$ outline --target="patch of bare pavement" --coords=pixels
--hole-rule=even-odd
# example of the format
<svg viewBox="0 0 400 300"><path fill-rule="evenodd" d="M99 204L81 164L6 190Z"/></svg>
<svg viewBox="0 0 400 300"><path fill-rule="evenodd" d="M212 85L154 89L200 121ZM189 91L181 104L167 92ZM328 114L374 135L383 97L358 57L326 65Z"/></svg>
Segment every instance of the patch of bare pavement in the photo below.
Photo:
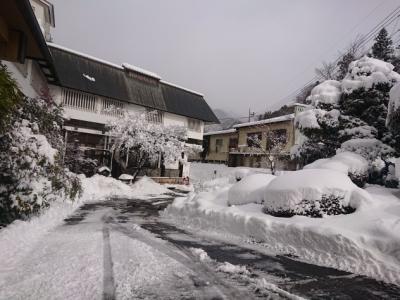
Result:
<svg viewBox="0 0 400 300"><path fill-rule="evenodd" d="M64 222L68 226L77 226L85 222L86 218L97 211L106 209L106 214L98 221L103 223L104 263L104 299L118 299L117 288L122 286L114 276L113 261L118 258L113 256L113 248L118 246L110 241L110 236L117 235L142 243L160 255L182 266L188 273L173 276L168 288L152 286L148 287L128 285L136 299L302 299L400 299L400 287L346 272L301 262L292 257L267 255L253 247L246 247L199 236L162 221L159 214L174 198L155 198L149 201L137 200L115 199L83 206ZM135 255L135 248L128 247L121 252L128 258ZM202 249L207 258L196 255L192 249ZM234 271L223 271L223 264L234 267Z"/></svg>

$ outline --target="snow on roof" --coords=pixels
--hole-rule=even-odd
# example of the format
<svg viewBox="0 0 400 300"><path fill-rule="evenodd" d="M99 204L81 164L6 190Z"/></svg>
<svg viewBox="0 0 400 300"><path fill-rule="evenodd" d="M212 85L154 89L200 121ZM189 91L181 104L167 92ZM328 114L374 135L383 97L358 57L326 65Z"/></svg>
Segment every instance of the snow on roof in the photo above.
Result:
<svg viewBox="0 0 400 300"><path fill-rule="evenodd" d="M295 116L294 114L290 114L282 116L281 116L263 120L251 122L243 123L235 125L232 127L235 128L245 127L252 126L261 125L279 122L291 120L293 120Z"/></svg>
<svg viewBox="0 0 400 300"><path fill-rule="evenodd" d="M198 92L193 90L189 89L183 87L166 81L162 80L160 80L160 82L165 84L179 89L184 90L191 93L196 94L200 96L204 97L204 94Z"/></svg>
<svg viewBox="0 0 400 300"><path fill-rule="evenodd" d="M122 67L114 63L98 58L81 52L74 50L71 49L57 44L51 43L48 42L47 44L52 47L78 55L94 61L96 61L103 64L111 66L118 69L123 69Z"/></svg>
<svg viewBox="0 0 400 300"><path fill-rule="evenodd" d="M134 66L128 63L124 63L123 62L122 67L127 70L132 71L143 74L144 75L155 78L159 80L161 79L161 77L155 73L152 72L141 68L136 66Z"/></svg>
<svg viewBox="0 0 400 300"><path fill-rule="evenodd" d="M157 79L162 83L197 95L204 97L204 94L169 82L162 80L158 74L146 70L136 66L131 65L127 63L123 63L122 66L90 55L81 52L56 44L48 42L47 44L52 47L75 54L100 63L111 66L115 68L123 70L125 69L137 72Z"/></svg>
<svg viewBox="0 0 400 300"><path fill-rule="evenodd" d="M226 129L228 130L213 131L205 133L202 135L204 136L217 135L222 134L235 133L236 131L236 129Z"/></svg>
<svg viewBox="0 0 400 300"><path fill-rule="evenodd" d="M289 103L288 106L290 107L294 106L309 107L309 105L301 103L296 102L294 103Z"/></svg>

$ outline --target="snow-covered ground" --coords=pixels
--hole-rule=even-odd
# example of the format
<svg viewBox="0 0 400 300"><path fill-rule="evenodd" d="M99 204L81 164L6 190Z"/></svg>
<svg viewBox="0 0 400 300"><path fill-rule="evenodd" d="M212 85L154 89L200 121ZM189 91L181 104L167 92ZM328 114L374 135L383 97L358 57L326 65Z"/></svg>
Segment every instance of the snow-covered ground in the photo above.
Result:
<svg viewBox="0 0 400 300"><path fill-rule="evenodd" d="M60 253L49 253L50 244L40 244L43 238L63 222L63 220L76 210L79 206L96 201L106 200L112 197L116 197L148 199L156 195L159 199L163 194L171 191L145 177L131 187L117 180L98 175L88 178L81 178L83 191L81 198L74 202L66 201L62 199L52 203L51 207L43 212L40 216L33 217L27 221L15 221L8 226L0 230L0 299L17 299L4 291L4 286L11 282L29 280L35 282L35 278L24 278L24 271L18 272L10 272L22 264L29 268L36 269L38 273L49 272L40 266L29 264L30 260L35 261L40 260L39 256L51 260L54 254L55 261L58 256L71 256L70 263L72 267L68 272L80 272L78 264L85 260L85 256L89 259L101 259L101 240L95 238L102 234L94 230L89 241L87 235L82 235L78 232L72 231L64 233L68 236L74 235L72 247L73 253L63 252L62 240L49 240L48 243L60 243ZM85 291L93 294L84 299L98 299L96 289ZM33 250L38 248L41 250L34 253L37 258L28 256ZM62 276L61 271L54 270L54 277ZM69 287L69 291L75 290L79 294L79 287ZM53 299L62 299L61 295L55 295ZM26 290L18 299L24 299ZM74 294L67 294L68 298L72 299ZM59 266L61 270L65 270L64 266ZM67 249L71 250L71 243ZM39 294L36 299L41 299ZM16 285L13 289L19 289Z"/></svg>
<svg viewBox="0 0 400 300"><path fill-rule="evenodd" d="M202 190L196 193L192 193L186 198L179 198L163 212L163 216L173 222L190 230L224 238L231 236L245 240L258 243L276 252L294 255L305 261L316 264L364 275L395 284L400 285L400 202L398 191L375 186L370 186L365 189L373 201L360 200L356 212L346 215L328 216L321 218L313 218L302 216L287 218L274 217L263 213L263 205L254 203L228 207L228 200L229 190L235 182L234 177L235 170L226 166L207 164L192 164L192 178ZM217 176L213 175L213 170L217 170Z"/></svg>

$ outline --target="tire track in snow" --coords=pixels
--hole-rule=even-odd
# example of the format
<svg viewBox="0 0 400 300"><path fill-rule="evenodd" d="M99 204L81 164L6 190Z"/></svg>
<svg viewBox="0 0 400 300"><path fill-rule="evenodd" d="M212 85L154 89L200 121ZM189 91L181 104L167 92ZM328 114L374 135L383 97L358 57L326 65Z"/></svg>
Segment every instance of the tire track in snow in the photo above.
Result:
<svg viewBox="0 0 400 300"><path fill-rule="evenodd" d="M103 282L103 300L115 300L115 286L113 270L113 266L111 250L110 237L110 232L108 226L104 224L103 229L103 265L104 269ZM107 220L104 221L108 224Z"/></svg>
<svg viewBox="0 0 400 300"><path fill-rule="evenodd" d="M180 249L170 244L168 244L153 237L146 231L142 233L137 230L132 231L132 230L123 226L113 223L111 228L131 238L135 239L148 245L160 252L180 263L192 271L199 278L193 277L191 278L195 286L202 289L204 299L254 299L250 295L239 290L222 279L208 266L196 260L193 254L189 251L185 249Z"/></svg>

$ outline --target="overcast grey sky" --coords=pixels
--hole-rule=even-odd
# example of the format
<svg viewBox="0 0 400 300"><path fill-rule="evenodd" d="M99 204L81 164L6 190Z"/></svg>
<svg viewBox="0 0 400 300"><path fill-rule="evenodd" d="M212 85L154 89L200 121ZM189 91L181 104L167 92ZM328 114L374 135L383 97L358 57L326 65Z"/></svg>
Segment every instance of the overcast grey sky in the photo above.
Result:
<svg viewBox="0 0 400 300"><path fill-rule="evenodd" d="M398 0L215 0L52 0L55 6L56 27L53 31L54 42L116 63L127 62L157 73L165 80L202 92L211 107L233 112L241 116L246 115L250 106L256 112L263 111L298 88L314 76L314 68L324 60L335 59L338 54L356 35L367 32L400 4Z"/></svg>

